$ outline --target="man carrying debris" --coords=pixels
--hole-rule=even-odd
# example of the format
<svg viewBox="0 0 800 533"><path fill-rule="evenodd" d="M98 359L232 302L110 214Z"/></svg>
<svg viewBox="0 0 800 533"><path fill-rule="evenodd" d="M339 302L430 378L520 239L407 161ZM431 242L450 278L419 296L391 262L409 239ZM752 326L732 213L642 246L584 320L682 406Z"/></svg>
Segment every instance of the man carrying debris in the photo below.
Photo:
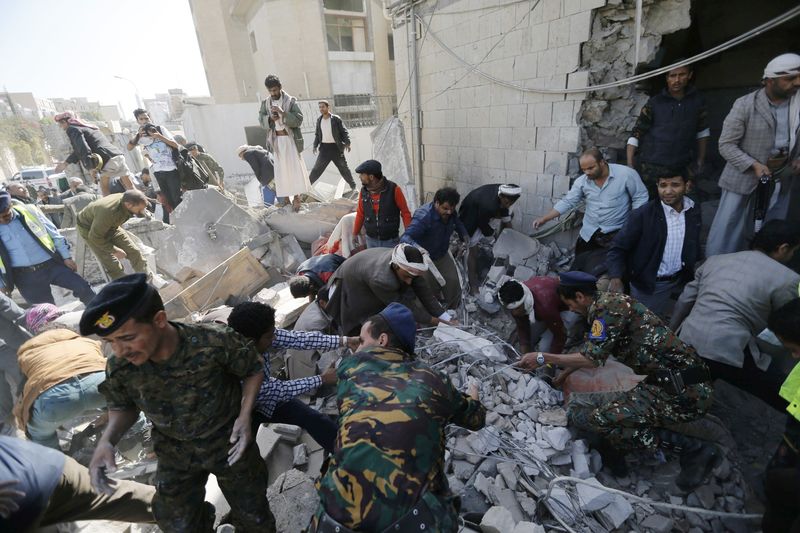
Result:
<svg viewBox="0 0 800 533"><path fill-rule="evenodd" d="M651 97L642 109L627 144L627 165L637 170L647 188L649 196L653 200L657 195L657 178L667 172L686 173L693 157L695 166L693 170L695 174L702 173L705 163L708 141L711 134L708 126L707 109L704 97L694 87L689 85L693 75L692 67L688 65L671 69L666 75L666 87L657 94ZM638 166L634 163L638 151Z"/></svg>
<svg viewBox="0 0 800 533"><path fill-rule="evenodd" d="M428 269L421 252L413 246L402 243L392 249L380 248L367 249L349 258L334 274L328 283L329 293L328 313L342 332L347 336L357 332L365 320L392 302L403 301L410 303L419 324L435 326L441 321L448 322L452 319L436 299L433 291L422 276ZM417 297L423 306L414 302Z"/></svg>
<svg viewBox="0 0 800 533"><path fill-rule="evenodd" d="M155 491L154 487L132 481L122 480L114 482L113 487L107 494L98 495L91 490L89 470L72 458L58 451L21 439L0 435L0 531L9 532L38 531L40 527L63 523L88 520L110 520L123 522L144 523L154 522L151 506Z"/></svg>
<svg viewBox="0 0 800 533"><path fill-rule="evenodd" d="M467 260L468 274L471 292L477 295L479 284L477 268L478 264L478 245L483 238L493 239L495 232L494 221L500 220L501 229L510 228L513 216L511 208L521 195L522 189L516 184L488 184L474 189L467 194L459 210L459 216L470 236L469 245L470 247Z"/></svg>
<svg viewBox="0 0 800 533"><path fill-rule="evenodd" d="M0 190L0 291L10 294L16 286L29 304L44 303L54 303L51 284L71 290L76 297L86 304L95 296L95 292L84 279L77 274L77 264L73 261L68 243L52 223L34 206L12 202L9 193Z"/></svg>
<svg viewBox="0 0 800 533"><path fill-rule="evenodd" d="M786 403L779 397L778 392L787 372L782 361L761 352L755 338L766 326L770 313L797 296L800 276L785 265L800 248L800 228L784 221L773 220L767 223L755 236L749 251L711 256L697 270L694 280L685 287L675 306L671 323L682 341L692 345L705 360L714 379L721 379L756 396L781 413Z"/></svg>
<svg viewBox="0 0 800 533"><path fill-rule="evenodd" d="M320 505L313 520L311 531L322 533L351 530L364 531L456 531L458 524L457 514L444 470L444 429L450 423L475 431L484 426L486 411L479 401L477 385L470 385L469 395L458 392L447 376L414 359L416 324L411 310L399 303L392 303L378 314L370 317L361 328L361 345L357 353L344 359L337 369L338 380L337 401L340 416L336 450L319 484Z"/></svg>
<svg viewBox="0 0 800 533"><path fill-rule="evenodd" d="M460 198L459 193L453 188L446 187L436 191L433 202L423 205L415 211L411 223L406 229L401 239L402 242L419 246L427 251L431 260L443 279L445 284L441 288L447 309L456 309L461 301L461 284L459 274L453 257L449 250L451 237L456 229L463 243L469 243L470 236L455 210ZM424 276L430 287L439 287L440 283L429 271Z"/></svg>
<svg viewBox="0 0 800 533"><path fill-rule="evenodd" d="M516 323L518 339L522 353L530 352L540 341L544 332L548 331L553 335L547 350L556 353L561 353L563 349L567 338L565 326L560 313L568 310L560 298L557 292L559 281L557 277L535 276L523 283L515 279L509 279L502 284L498 291L498 299L503 306L509 310Z"/></svg>
<svg viewBox="0 0 800 533"><path fill-rule="evenodd" d="M66 133L72 147L72 151L65 161L58 163L55 168L56 173L62 172L69 164L82 163L86 169L90 171L93 178L98 172L100 176L100 189L103 196L110 194L110 180L118 177L126 190L133 189L132 174L128 167L122 151L110 142L96 126L84 122L76 117L72 111L66 111L52 117Z"/></svg>
<svg viewBox="0 0 800 533"><path fill-rule="evenodd" d="M142 215L146 211L148 204L147 198L141 191L131 190L121 194L113 194L93 201L78 214L76 227L80 235L91 249L111 279L116 279L124 276L124 270L120 260L127 258L136 272L148 273L148 266L140 250L127 231L121 225L135 215Z"/></svg>
<svg viewBox="0 0 800 533"><path fill-rule="evenodd" d="M315 390L324 384L332 385L336 383L336 370L332 366L322 374L288 381L279 380L271 376L269 349L335 350L340 347L349 346L354 349L358 346L358 337L349 338L336 335L325 335L319 332L294 331L276 328L274 324L275 310L270 306L256 302L244 302L234 307L228 318L228 324L233 330L254 342L256 350L263 355L265 379L262 384L256 400L253 419L256 428L263 423L284 423L298 426L304 429L329 453L333 452L336 424L328 417L310 407L295 397Z"/></svg>
<svg viewBox="0 0 800 533"><path fill-rule="evenodd" d="M211 531L215 518L214 506L204 501L205 486L209 473L214 474L231 509L231 520L237 531L256 532L275 532L275 523L266 498L267 474L265 464L253 442L251 415L264 374L259 355L251 342L228 328L207 324L187 324L168 321L161 298L144 274L134 274L114 281L104 287L82 315L79 326L82 335L99 335L110 343L115 355L108 360L105 380L100 389L107 399L109 410L108 426L99 440L90 464L91 486L100 494L111 494L113 483L106 474L115 471L115 446L142 411L153 424L152 436L158 464L153 512L160 528L166 532Z"/></svg>
<svg viewBox="0 0 800 533"><path fill-rule="evenodd" d="M353 235L358 237L363 226L365 230L367 248L390 248L396 246L399 242L399 225L402 218L403 228L408 228L411 221L411 215L402 189L392 181L383 176L380 162L373 160L367 160L359 165L356 169L362 184L358 199L356 217L353 229Z"/></svg>
<svg viewBox="0 0 800 533"><path fill-rule="evenodd" d="M647 190L637 172L628 166L607 163L598 148L590 148L583 152L579 161L581 170L585 173L578 177L565 197L556 203L551 211L533 222L534 229L585 203L585 212L581 229L575 248L575 258L571 266L572 270L583 271L599 277L606 271L606 254L615 235L626 222L631 211L644 205L648 200Z"/></svg>
<svg viewBox="0 0 800 533"><path fill-rule="evenodd" d="M711 377L707 367L692 347L684 343L654 314L634 299L624 294L597 291L595 277L582 272L568 272L560 275L559 295L570 310L587 318L589 329L586 340L577 352L565 354L529 353L522 358L519 365L530 370L548 364L568 368L593 368L604 364L611 355L647 379L627 392L572 394L567 415L573 426L603 438L603 460L617 474L626 474L624 450L661 447L680 451L681 471L676 480L677 487L688 492L699 486L721 459L721 452L714 444L666 429L671 426L701 418L711 405Z"/></svg>
<svg viewBox="0 0 800 533"><path fill-rule="evenodd" d="M607 255L607 267L610 280L609 291L623 292L625 280L630 283L632 297L663 318L671 297L680 291L685 284L693 279L695 263L701 259L701 213L692 200L685 196L687 189L687 178L684 171L672 170L656 177L658 198L633 211L623 227L614 238Z"/></svg>
<svg viewBox="0 0 800 533"><path fill-rule="evenodd" d="M209 154L204 151L203 147L195 142L191 142L186 145L186 148L192 156L200 163L204 165L208 170L208 174L210 179L209 183L222 189L224 189L224 170L218 162Z"/></svg>
<svg viewBox="0 0 800 533"><path fill-rule="evenodd" d="M341 176L353 190L356 186L346 160L344 153L351 151L349 133L342 120L338 115L330 113L330 103L326 100L322 100L317 103L321 114L317 121L313 150L315 154L319 150L316 162L310 174L310 183L313 184L321 175L332 161L339 171Z"/></svg>
<svg viewBox="0 0 800 533"><path fill-rule="evenodd" d="M321 254L323 255L313 256L299 265L297 269L296 275L289 279L289 286L291 294L295 298L300 298L309 297L312 301L317 298L317 293L326 285L333 274L344 263L345 258L337 254Z"/></svg>
<svg viewBox="0 0 800 533"><path fill-rule="evenodd" d="M744 250L754 231L756 219L785 218L785 213L776 212L771 201L770 182L780 179L782 196L800 173L800 152L797 134L800 118L800 54L788 53L776 57L767 64L762 77L763 87L736 100L723 125L719 140L719 153L727 162L719 180L722 195L710 229L706 246L707 257Z"/></svg>

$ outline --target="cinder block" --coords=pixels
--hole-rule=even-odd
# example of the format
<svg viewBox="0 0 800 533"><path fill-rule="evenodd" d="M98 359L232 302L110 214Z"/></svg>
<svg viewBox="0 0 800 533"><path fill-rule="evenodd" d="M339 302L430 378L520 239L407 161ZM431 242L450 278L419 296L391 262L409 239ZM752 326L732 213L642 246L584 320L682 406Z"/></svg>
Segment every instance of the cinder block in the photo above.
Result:
<svg viewBox="0 0 800 533"><path fill-rule="evenodd" d="M559 128L553 127L537 127L536 150L551 151L558 150L559 142Z"/></svg>
<svg viewBox="0 0 800 533"><path fill-rule="evenodd" d="M552 103L552 125L557 126L572 126L575 124L574 103L573 101L564 101Z"/></svg>
<svg viewBox="0 0 800 533"><path fill-rule="evenodd" d="M543 5L542 20L546 22L554 20L559 18L563 15L561 15L562 0L543 0L542 3Z"/></svg>
<svg viewBox="0 0 800 533"><path fill-rule="evenodd" d="M523 190L524 193L528 196L532 196L535 194L536 186L536 177L535 173L523 172L517 182Z"/></svg>
<svg viewBox="0 0 800 533"><path fill-rule="evenodd" d="M563 16L569 16L577 13L582 11L582 0L564 0L563 11Z"/></svg>
<svg viewBox="0 0 800 533"><path fill-rule="evenodd" d="M605 6L608 0L582 0L582 10L589 10Z"/></svg>
<svg viewBox="0 0 800 533"><path fill-rule="evenodd" d="M554 75L556 72L556 67L558 56L558 49L547 49L539 53L538 62L537 77L541 78Z"/></svg>
<svg viewBox="0 0 800 533"><path fill-rule="evenodd" d="M536 128L526 128L512 128L512 139L511 148L515 150L535 150L536 134Z"/></svg>
<svg viewBox="0 0 800 533"><path fill-rule="evenodd" d="M490 128L483 128L479 131L481 139L480 144L480 148L484 149L489 148L498 148L499 146L498 142L499 136L499 132L498 128Z"/></svg>
<svg viewBox="0 0 800 533"><path fill-rule="evenodd" d="M551 151L546 152L545 165L545 173L553 175L562 175L566 174L568 156L565 152Z"/></svg>
<svg viewBox="0 0 800 533"><path fill-rule="evenodd" d="M592 11L584 11L579 13L574 14L569 17L570 24L569 31L569 44L575 44L582 43L590 39L591 33Z"/></svg>
<svg viewBox="0 0 800 533"><path fill-rule="evenodd" d="M529 53L518 56L514 64L514 80L521 80L533 78L537 77L538 67L538 61L539 53Z"/></svg>
<svg viewBox="0 0 800 533"><path fill-rule="evenodd" d="M544 51L548 48L549 36L549 23L541 23L530 27L529 31L527 35L528 39L528 50L532 52ZM523 42L527 42L524 39Z"/></svg>
<svg viewBox="0 0 800 533"><path fill-rule="evenodd" d="M541 102L543 103L529 104L528 116L529 118L529 126L544 127L549 127L552 123L552 108L553 104L549 102Z"/></svg>
<svg viewBox="0 0 800 533"><path fill-rule="evenodd" d="M512 145L513 135L513 129L509 127L505 128L501 128L499 135L499 147L509 147Z"/></svg>
<svg viewBox="0 0 800 533"><path fill-rule="evenodd" d="M489 123L484 126L490 127L507 127L507 105L492 105L490 109L490 118Z"/></svg>
<svg viewBox="0 0 800 533"><path fill-rule="evenodd" d="M553 187L553 179L552 175L548 174L537 174L537 180L536 195L539 197L552 197Z"/></svg>
<svg viewBox="0 0 800 533"><path fill-rule="evenodd" d="M511 127L523 127L527 126L527 104L513 104L508 106L507 115L507 124Z"/></svg>
<svg viewBox="0 0 800 533"><path fill-rule="evenodd" d="M557 50L557 60L555 70L555 74L565 74L573 72L580 67L580 44L570 44L570 45L559 47Z"/></svg>
<svg viewBox="0 0 800 533"><path fill-rule="evenodd" d="M500 149L488 149L488 160L487 165L489 169L503 169L505 164L505 159L504 150Z"/></svg>
<svg viewBox="0 0 800 533"><path fill-rule="evenodd" d="M550 22L548 46L551 48L555 48L567 45L570 41L570 18L561 18Z"/></svg>
<svg viewBox="0 0 800 533"><path fill-rule="evenodd" d="M579 147L580 131L578 127L561 127L559 134L559 151L564 152L573 152L577 151Z"/></svg>
<svg viewBox="0 0 800 533"><path fill-rule="evenodd" d="M568 74L568 88L583 88L588 86L589 78L589 71L579 71Z"/></svg>
<svg viewBox="0 0 800 533"><path fill-rule="evenodd" d="M552 197L556 199L560 199L569 191L570 185L570 180L569 176L558 175L553 177L553 186Z"/></svg>
<svg viewBox="0 0 800 533"><path fill-rule="evenodd" d="M505 150L505 169L511 171L516 171L521 172L525 170L526 164L526 152L522 150Z"/></svg>
<svg viewBox="0 0 800 533"><path fill-rule="evenodd" d="M544 171L545 156L545 152L541 151L530 151L527 153L526 164L526 172L534 174L538 174Z"/></svg>

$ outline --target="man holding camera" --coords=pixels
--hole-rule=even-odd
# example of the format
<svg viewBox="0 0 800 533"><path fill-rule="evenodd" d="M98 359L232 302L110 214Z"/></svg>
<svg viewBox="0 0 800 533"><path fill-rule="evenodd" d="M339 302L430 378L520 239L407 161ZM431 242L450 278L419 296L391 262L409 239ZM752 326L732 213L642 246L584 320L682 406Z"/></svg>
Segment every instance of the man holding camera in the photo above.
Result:
<svg viewBox="0 0 800 533"><path fill-rule="evenodd" d="M169 211L175 209L181 200L181 183L174 157L174 151L180 149L179 145L168 130L152 123L149 114L146 110L139 108L133 111L136 120L140 127L136 135L129 141L127 146L128 150L132 150L138 145L142 146L146 156L152 163L151 171L154 175L161 191L168 205L164 210L163 222L169 223Z"/></svg>

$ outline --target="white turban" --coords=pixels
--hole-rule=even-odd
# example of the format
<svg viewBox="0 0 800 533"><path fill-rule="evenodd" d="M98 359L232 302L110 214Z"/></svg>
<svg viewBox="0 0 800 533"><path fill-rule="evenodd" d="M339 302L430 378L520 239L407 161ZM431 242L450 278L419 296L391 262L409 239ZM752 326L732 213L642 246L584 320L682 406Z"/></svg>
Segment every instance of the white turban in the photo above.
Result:
<svg viewBox="0 0 800 533"><path fill-rule="evenodd" d="M772 59L765 68L763 78L777 78L785 76L790 76L800 74L800 55L792 53L787 53L778 56Z"/></svg>
<svg viewBox="0 0 800 533"><path fill-rule="evenodd" d="M249 145L240 145L236 150L237 155L241 155L242 152L246 151L249 147Z"/></svg>
<svg viewBox="0 0 800 533"><path fill-rule="evenodd" d="M391 263L397 265L415 276L419 276L424 272L429 270L428 266L424 261L420 263L411 262L407 259L405 254L406 248L414 248L411 244L401 243L396 246L393 250L391 259Z"/></svg>
<svg viewBox="0 0 800 533"><path fill-rule="evenodd" d="M520 186L513 184L503 184L499 186L498 195L513 196L521 196L522 190Z"/></svg>
<svg viewBox="0 0 800 533"><path fill-rule="evenodd" d="M534 298L529 288L524 284L517 280L511 279L509 281L516 283L522 288L523 292L522 298L514 302L503 302L505 307L510 310L514 310L523 305L526 313L530 316L533 314L534 308Z"/></svg>

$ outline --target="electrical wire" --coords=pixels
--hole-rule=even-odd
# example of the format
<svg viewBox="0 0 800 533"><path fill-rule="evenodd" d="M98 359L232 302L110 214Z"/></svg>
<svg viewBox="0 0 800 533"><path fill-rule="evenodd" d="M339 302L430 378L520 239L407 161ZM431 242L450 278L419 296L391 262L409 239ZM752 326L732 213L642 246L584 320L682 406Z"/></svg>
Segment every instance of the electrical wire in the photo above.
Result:
<svg viewBox="0 0 800 533"><path fill-rule="evenodd" d="M417 17L425 28L427 34L445 51L465 67L468 71L476 74L496 84L527 93L556 94L575 94L614 88L632 84L664 74L676 68L690 65L708 58L734 47L758 36L800 15L800 6L796 6L782 14L726 42L686 59L652 71L612 82L579 88L548 89L544 88L524 87L512 82L494 77L466 61L442 41L440 37L418 16Z"/></svg>

